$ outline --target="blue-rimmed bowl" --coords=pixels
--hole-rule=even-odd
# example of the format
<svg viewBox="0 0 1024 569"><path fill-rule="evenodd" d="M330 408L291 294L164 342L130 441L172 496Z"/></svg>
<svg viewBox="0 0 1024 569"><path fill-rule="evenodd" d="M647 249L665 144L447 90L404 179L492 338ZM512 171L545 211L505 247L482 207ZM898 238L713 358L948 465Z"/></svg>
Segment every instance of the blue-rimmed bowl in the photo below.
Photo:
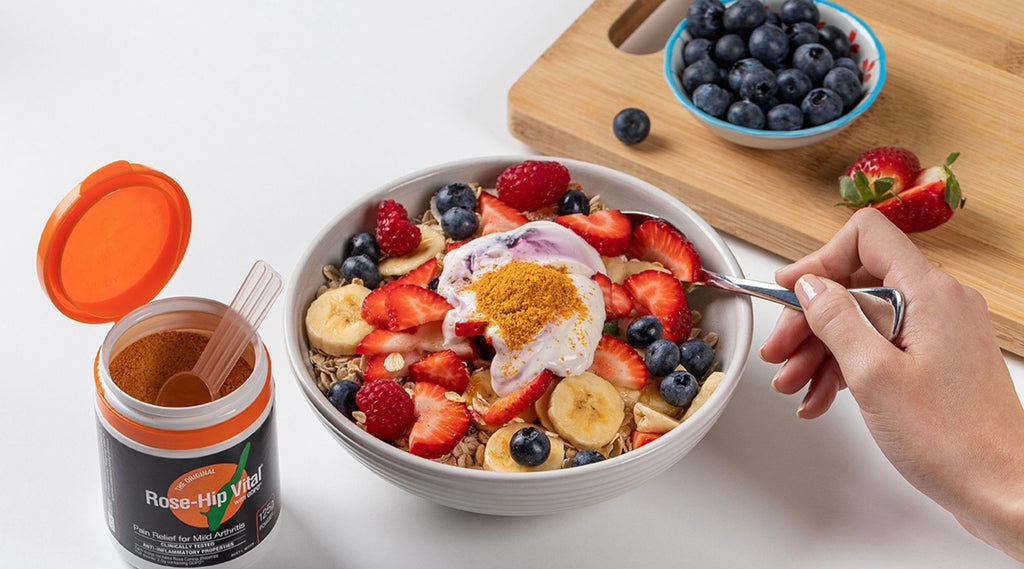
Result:
<svg viewBox="0 0 1024 569"><path fill-rule="evenodd" d="M851 41L851 58L856 62L862 73L862 98L855 107L836 120L814 127L791 131L774 131L754 129L738 126L706 114L694 105L689 95L683 88L680 77L684 68L683 49L691 37L685 19L679 24L671 35L665 47L664 70L665 79L678 101L711 131L731 142L745 146L764 149L779 150L807 146L831 137L848 127L873 104L884 83L886 75L886 60L882 46L870 28L856 16L841 6L825 0L817 0L821 23L834 25L847 34ZM785 0L768 0L764 2L768 9L777 12ZM725 2L726 7L733 2Z"/></svg>

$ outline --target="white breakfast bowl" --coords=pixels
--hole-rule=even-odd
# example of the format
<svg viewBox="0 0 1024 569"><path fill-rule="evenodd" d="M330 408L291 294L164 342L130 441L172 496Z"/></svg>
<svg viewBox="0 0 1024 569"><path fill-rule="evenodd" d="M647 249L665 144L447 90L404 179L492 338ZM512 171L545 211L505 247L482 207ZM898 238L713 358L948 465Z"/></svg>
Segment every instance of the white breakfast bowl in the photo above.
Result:
<svg viewBox="0 0 1024 569"><path fill-rule="evenodd" d="M704 437L723 411L740 378L750 350L752 334L752 311L749 298L700 287L690 295L691 307L703 312L700 328L720 334L715 355L725 376L707 403L681 425L647 445L614 458L586 466L544 472L506 473L460 468L414 456L368 434L338 411L317 388L309 357L304 321L306 311L324 281L322 267L340 263L345 241L355 233L373 229L376 204L383 199L396 199L414 216L428 208L430 198L437 189L452 181L477 182L491 188L500 172L509 165L527 159L556 160L564 164L589 197L596 194L611 208L654 212L674 223L695 244L706 268L731 275L742 275L732 252L712 227L686 206L655 187L629 175L601 166L563 158L516 156L502 156L470 159L430 168L386 184L355 204L338 204L342 212L318 234L297 264L285 298L285 326L286 348L300 389L327 430L366 467L406 491L443 505L462 510L495 515L537 515L570 509L611 498L643 483L676 463Z"/></svg>
<svg viewBox="0 0 1024 569"><path fill-rule="evenodd" d="M710 131L733 143L749 147L772 150L781 150L807 146L827 139L846 129L873 104L882 88L886 77L886 59L882 45L872 31L861 19L840 5L824 0L815 0L822 23L835 25L851 38L852 58L862 71L862 97L858 104L835 120L817 126L791 131L775 131L755 129L739 126L712 116L697 108L681 84L680 75L684 69L683 48L691 38L685 18L671 34L664 50L664 77L677 100ZM776 12L785 0L763 0L763 4ZM727 7L731 2L723 2Z"/></svg>

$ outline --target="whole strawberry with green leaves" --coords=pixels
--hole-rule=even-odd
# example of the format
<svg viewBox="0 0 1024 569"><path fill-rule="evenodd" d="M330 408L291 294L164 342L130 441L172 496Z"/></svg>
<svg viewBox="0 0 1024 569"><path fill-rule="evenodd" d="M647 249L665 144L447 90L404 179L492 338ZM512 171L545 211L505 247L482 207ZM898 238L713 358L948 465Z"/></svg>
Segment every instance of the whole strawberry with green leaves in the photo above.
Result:
<svg viewBox="0 0 1024 569"><path fill-rule="evenodd" d="M962 196L959 183L950 167L960 154L950 153L943 165L921 169L918 157L908 150L896 147L880 147L862 154L848 169L846 174L839 179L840 193L844 201L836 204L854 208L871 207L876 208L905 233L919 232L935 228L950 219L955 211L963 207L965 200Z"/></svg>

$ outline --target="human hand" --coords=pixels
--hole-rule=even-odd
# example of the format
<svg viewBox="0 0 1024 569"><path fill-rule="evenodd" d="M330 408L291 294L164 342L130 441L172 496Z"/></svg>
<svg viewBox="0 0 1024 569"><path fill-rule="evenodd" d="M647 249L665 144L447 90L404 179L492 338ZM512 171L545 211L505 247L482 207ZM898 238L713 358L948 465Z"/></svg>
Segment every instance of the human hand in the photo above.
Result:
<svg viewBox="0 0 1024 569"><path fill-rule="evenodd" d="M930 263L906 236L875 210L859 210L825 247L776 272L777 283L795 290L805 312L785 309L760 350L761 359L773 363L784 363L771 383L779 393L794 394L809 386L798 413L803 418L817 418L829 409L838 391L848 386L874 439L887 458L909 482L951 512L970 532L1024 561L1024 411L997 344L983 297ZM891 344L872 327L844 287L880 286L891 286L903 292L906 308L902 332Z"/></svg>

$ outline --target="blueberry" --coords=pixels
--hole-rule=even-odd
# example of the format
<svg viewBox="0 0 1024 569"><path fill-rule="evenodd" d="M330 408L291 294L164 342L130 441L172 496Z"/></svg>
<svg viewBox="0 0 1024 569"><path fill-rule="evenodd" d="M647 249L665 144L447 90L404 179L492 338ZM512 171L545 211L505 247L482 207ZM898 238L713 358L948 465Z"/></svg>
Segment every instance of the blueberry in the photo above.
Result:
<svg viewBox="0 0 1024 569"><path fill-rule="evenodd" d="M380 258L380 250L374 235L367 232L355 234L349 241L349 247L348 256L364 255L374 262L378 262Z"/></svg>
<svg viewBox="0 0 1024 569"><path fill-rule="evenodd" d="M850 42L848 36L840 29L833 25L824 25L819 30L819 42L828 49L833 58L849 57L851 52L850 49Z"/></svg>
<svg viewBox="0 0 1024 569"><path fill-rule="evenodd" d="M811 81L803 71L793 68L781 70L777 75L777 81L778 87L777 94L780 100L785 103L799 104L810 90L813 86Z"/></svg>
<svg viewBox="0 0 1024 569"><path fill-rule="evenodd" d="M702 59L688 66L683 70L681 79L684 89L689 93L693 93L698 86L709 83L718 83L721 78L721 71L717 65L710 59Z"/></svg>
<svg viewBox="0 0 1024 569"><path fill-rule="evenodd" d="M843 102L841 97L832 90L824 88L817 88L808 93L800 105L806 120L811 126L815 126L823 124L839 118L843 113Z"/></svg>
<svg viewBox="0 0 1024 569"><path fill-rule="evenodd" d="M593 449L581 449L573 458L570 465L572 467L581 466L598 462L605 460L605 456Z"/></svg>
<svg viewBox="0 0 1024 569"><path fill-rule="evenodd" d="M832 90L839 95L842 101L844 109L850 109L861 99L861 84L856 73L845 67L835 67L827 73L822 83L824 88Z"/></svg>
<svg viewBox="0 0 1024 569"><path fill-rule="evenodd" d="M680 356L678 347L673 341L666 339L659 339L650 344L647 348L644 357L645 364L649 373L656 377L662 377L672 372L679 364Z"/></svg>
<svg viewBox="0 0 1024 569"><path fill-rule="evenodd" d="M376 264L366 255L355 255L347 258L343 261L341 268L342 275L348 280L361 279L366 288L373 289L377 287L380 283L381 278Z"/></svg>
<svg viewBox="0 0 1024 569"><path fill-rule="evenodd" d="M772 108L766 115L766 126L768 130L777 131L788 131L801 129L803 124L803 114L799 107L793 104L787 103L783 103Z"/></svg>
<svg viewBox="0 0 1024 569"><path fill-rule="evenodd" d="M755 129L763 129L765 122L765 117L763 112L757 104L744 100L732 104L727 113L726 120L731 123L743 127Z"/></svg>
<svg viewBox="0 0 1024 569"><path fill-rule="evenodd" d="M699 389L698 381L694 375L687 371L676 371L666 375L661 382L659 390L662 397L668 404L680 407L684 407L688 406L696 395Z"/></svg>
<svg viewBox="0 0 1024 569"><path fill-rule="evenodd" d="M686 370L698 378L704 377L710 369L713 361L714 355L712 347L703 339L695 338L684 342L679 346L680 352L680 362Z"/></svg>
<svg viewBox="0 0 1024 569"><path fill-rule="evenodd" d="M797 49L801 45L813 43L819 43L819 34L816 26L806 22L799 22L789 26L787 33L791 52Z"/></svg>
<svg viewBox="0 0 1024 569"><path fill-rule="evenodd" d="M856 63L851 58L847 57L842 57L834 60L834 67L843 67L847 68L856 73L859 81L862 80L862 73Z"/></svg>
<svg viewBox="0 0 1024 569"><path fill-rule="evenodd" d="M618 139L625 144L630 145L636 144L644 140L649 134L651 125L649 117L643 110L631 107L624 109L617 113L613 120L613 132Z"/></svg>
<svg viewBox="0 0 1024 569"><path fill-rule="evenodd" d="M766 22L774 25L782 27L783 23L778 13L767 9L766 14Z"/></svg>
<svg viewBox="0 0 1024 569"><path fill-rule="evenodd" d="M348 380L340 380L333 383L329 388L327 393L327 397L331 404L335 406L341 413L349 419L353 420L353 411L359 410L355 400L356 394L359 389L359 385L352 381Z"/></svg>
<svg viewBox="0 0 1024 569"><path fill-rule="evenodd" d="M758 68L764 68L764 65L758 59L750 57L740 60L729 69L727 77L728 85L734 92L738 92L742 76Z"/></svg>
<svg viewBox="0 0 1024 569"><path fill-rule="evenodd" d="M761 61L767 66L774 67L783 63L789 53L789 40L782 28L771 24L763 24L753 30L750 36L748 46L751 55Z"/></svg>
<svg viewBox="0 0 1024 569"><path fill-rule="evenodd" d="M630 323L626 330L626 341L633 347L642 349L647 347L653 342L662 338L663 330L663 326L659 319L650 315L645 315L637 318Z"/></svg>
<svg viewBox="0 0 1024 569"><path fill-rule="evenodd" d="M764 6L757 0L738 0L725 9L722 18L723 27L727 33L737 33L745 38L756 28L766 22L767 16Z"/></svg>
<svg viewBox="0 0 1024 569"><path fill-rule="evenodd" d="M442 214L440 222L443 232L449 237L455 240L465 240L472 236L477 230L479 225L479 221L476 215L468 209L457 206L449 209Z"/></svg>
<svg viewBox="0 0 1024 569"><path fill-rule="evenodd" d="M747 45L743 38L736 34L727 34L719 38L715 44L714 51L714 58L720 66L727 68L743 58L747 57Z"/></svg>
<svg viewBox="0 0 1024 569"><path fill-rule="evenodd" d="M718 118L724 117L729 107L733 100L733 96L729 91L718 85L714 84L705 84L699 86L694 92L692 97L694 105L699 109L712 116Z"/></svg>
<svg viewBox="0 0 1024 569"><path fill-rule="evenodd" d="M706 38L696 38L689 41L684 48L683 53L683 59L684 65L689 65L701 59L713 57L715 43Z"/></svg>
<svg viewBox="0 0 1024 569"><path fill-rule="evenodd" d="M538 466L546 461L550 453L550 439L537 427L530 426L521 429L512 435L509 442L510 455L514 461L524 466Z"/></svg>
<svg viewBox="0 0 1024 569"><path fill-rule="evenodd" d="M786 0L781 6L779 11L780 19L787 24L794 24L799 22L808 23L815 26L818 23L820 16L818 8L813 0Z"/></svg>
<svg viewBox="0 0 1024 569"><path fill-rule="evenodd" d="M761 103L766 102L776 94L778 88L777 81L775 74L766 68L752 70L741 78L738 91L741 98L756 103Z"/></svg>
<svg viewBox="0 0 1024 569"><path fill-rule="evenodd" d="M442 187L436 194L434 200L435 206L440 213L444 213L453 207L461 207L471 211L475 211L477 206L477 198L473 189L465 183L455 182Z"/></svg>
<svg viewBox="0 0 1024 569"><path fill-rule="evenodd" d="M725 8L719 0L695 0L687 9L687 28L692 38L703 38L715 41L722 33L722 19Z"/></svg>
<svg viewBox="0 0 1024 569"><path fill-rule="evenodd" d="M819 85L824 77L834 64L834 60L829 50L819 43L813 43L811 44L804 44L798 47L793 54L792 63L793 68L799 69L805 73L814 85Z"/></svg>
<svg viewBox="0 0 1024 569"><path fill-rule="evenodd" d="M586 215L590 214L590 202L586 195L581 191L577 189L570 189L563 193L558 202L558 215L567 215L579 213Z"/></svg>

